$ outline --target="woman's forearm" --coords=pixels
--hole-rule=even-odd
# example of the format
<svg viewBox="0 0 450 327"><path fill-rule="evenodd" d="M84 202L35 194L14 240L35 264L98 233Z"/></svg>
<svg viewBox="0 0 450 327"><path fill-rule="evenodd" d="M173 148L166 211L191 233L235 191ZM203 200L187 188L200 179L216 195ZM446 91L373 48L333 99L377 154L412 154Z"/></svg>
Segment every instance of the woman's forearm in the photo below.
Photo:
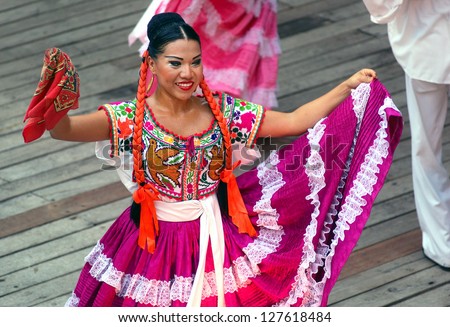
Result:
<svg viewBox="0 0 450 327"><path fill-rule="evenodd" d="M321 119L328 115L351 94L351 90L356 88L362 83L370 83L376 76L376 72L371 69L362 69L343 82L338 85L328 92L318 98L299 107L294 111L287 113L272 110L267 111L258 136L264 137L269 136L276 137L293 136L302 134L317 123Z"/></svg>
<svg viewBox="0 0 450 327"><path fill-rule="evenodd" d="M303 105L296 110L292 113L293 117L293 121L298 122L303 122L299 124L300 130L296 134L305 132L304 131L308 128L312 126L316 123L322 118L328 115L340 104L349 96L351 92L351 88L348 87L345 82L343 82L325 94L314 100Z"/></svg>
<svg viewBox="0 0 450 327"><path fill-rule="evenodd" d="M109 139L110 131L110 125L107 117L103 111L98 111L93 113L82 115L64 116L50 132L52 138L60 140L80 142L91 142Z"/></svg>

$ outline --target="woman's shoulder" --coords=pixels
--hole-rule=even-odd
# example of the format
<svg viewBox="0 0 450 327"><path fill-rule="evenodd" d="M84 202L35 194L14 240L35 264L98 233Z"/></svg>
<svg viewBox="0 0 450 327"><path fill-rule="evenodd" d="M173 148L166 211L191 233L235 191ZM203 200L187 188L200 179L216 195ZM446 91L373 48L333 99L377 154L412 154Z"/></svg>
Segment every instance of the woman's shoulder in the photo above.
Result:
<svg viewBox="0 0 450 327"><path fill-rule="evenodd" d="M112 115L113 115L118 119L133 119L135 115L136 107L136 99L132 99L134 100L117 101L104 104L98 107L98 110L105 110Z"/></svg>
<svg viewBox="0 0 450 327"><path fill-rule="evenodd" d="M131 99L133 100L116 101L103 104L98 107L101 108L106 107L111 108L116 110L120 110L124 108L128 108L133 110L134 112L136 108L136 99Z"/></svg>

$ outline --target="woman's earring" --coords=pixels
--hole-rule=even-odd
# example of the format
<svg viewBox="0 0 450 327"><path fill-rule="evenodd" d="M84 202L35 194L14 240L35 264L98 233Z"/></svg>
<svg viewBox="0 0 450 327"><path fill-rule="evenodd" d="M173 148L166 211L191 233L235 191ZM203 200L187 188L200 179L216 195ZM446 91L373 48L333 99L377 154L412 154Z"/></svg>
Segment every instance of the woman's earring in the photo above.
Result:
<svg viewBox="0 0 450 327"><path fill-rule="evenodd" d="M146 92L147 93L149 92L153 84L154 80L154 75L152 71L151 73L151 79L148 85Z"/></svg>

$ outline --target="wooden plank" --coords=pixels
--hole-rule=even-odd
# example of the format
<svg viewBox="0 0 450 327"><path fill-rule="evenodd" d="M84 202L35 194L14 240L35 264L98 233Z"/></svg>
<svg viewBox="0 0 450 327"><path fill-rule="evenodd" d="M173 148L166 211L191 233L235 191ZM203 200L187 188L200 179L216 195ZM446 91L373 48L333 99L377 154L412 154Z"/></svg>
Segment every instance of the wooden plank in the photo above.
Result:
<svg viewBox="0 0 450 327"><path fill-rule="evenodd" d="M56 2L42 1L33 1L25 2L20 5L20 10L17 9L19 3L16 4L16 8L12 8L9 10L2 10L4 0L0 9L0 20L2 28L0 30L0 37L25 29L27 24L31 29L39 25L45 24L45 22L57 20L65 16L73 14L68 8L70 5L70 9L79 7L81 2L87 0L76 0L72 1L68 0L60 0ZM80 5L86 7L86 3Z"/></svg>
<svg viewBox="0 0 450 327"><path fill-rule="evenodd" d="M3 219L12 215L14 215L18 212L22 212L26 211L48 204L49 201L45 200L40 197L35 195L32 193L27 193L21 196L18 196L10 200L5 201L1 203L0 217L0 224L3 228L4 223Z"/></svg>
<svg viewBox="0 0 450 327"><path fill-rule="evenodd" d="M385 80L388 80L393 77L404 76L403 71L397 62L381 63L372 64L365 61L356 63L348 64L348 68L340 75L337 73L332 76L328 76L327 73L333 69L317 72L317 76L315 82L316 86L309 89L298 86L300 88L295 92L287 93L287 86L284 96L279 90L279 110L284 111L290 111L307 102L313 100L327 92L337 85L337 83L342 81L351 74L364 67L371 67L377 70L380 77L380 81L384 83ZM301 77L303 80L311 77L311 75ZM285 86L280 85L280 90ZM319 78L323 81L318 82ZM376 61L374 57L372 61ZM335 77L339 75L339 79Z"/></svg>
<svg viewBox="0 0 450 327"><path fill-rule="evenodd" d="M366 227L378 224L382 222L397 218L398 217L405 214L413 214L415 211L414 196L414 192L408 192L396 197L390 197L383 201L377 201L372 209L370 218L367 223Z"/></svg>
<svg viewBox="0 0 450 327"><path fill-rule="evenodd" d="M65 296L70 296L71 290L69 293L68 290L71 286L73 287L80 272L76 271L69 274L58 277L40 284L37 284L30 287L11 294L5 297L0 298L0 305L7 307L17 307L36 306L43 302ZM64 305L64 303L60 304L58 306Z"/></svg>
<svg viewBox="0 0 450 327"><path fill-rule="evenodd" d="M4 238L0 238L0 257L1 263L0 274L2 282L2 287L0 291L0 305L11 304L10 299L16 297L20 298L24 292L30 296L37 299L46 294L51 295L54 291L54 285L50 282L68 275L73 276L56 294L63 289L67 293L71 291L75 284L76 278L84 264L83 259L91 249L94 244L111 224L114 219L130 204L129 198L87 211L25 231L21 235L17 234ZM13 305L24 305L15 301ZM39 289L33 285L40 285ZM32 254L37 251L39 255Z"/></svg>
<svg viewBox="0 0 450 327"><path fill-rule="evenodd" d="M35 175L4 183L2 187L5 192L2 192L1 197L2 208L0 211L0 219L11 215L15 215L50 202L72 196L79 192L84 192L90 190L119 181L119 177L114 169L105 169L102 167L103 163L89 153L85 159L81 159L77 157L71 162L62 165L53 169L46 170ZM25 197L31 193L41 199L34 205L28 201L20 201L20 197Z"/></svg>
<svg viewBox="0 0 450 327"><path fill-rule="evenodd" d="M74 44L69 44L64 47L64 51L68 53L74 61L76 68L83 67L83 60L78 59L83 55L85 60L92 58L98 60L99 58L104 60L101 56L97 56L96 53L100 51L109 51L109 56L115 55L114 54L113 48L117 47L116 52L120 48L127 48L126 42L129 31L124 29L112 34L104 34L97 37L81 40ZM0 77L4 77L6 76L13 77L18 72L28 72L28 76L37 82L39 79L39 75L42 65L42 60L45 48L46 47L40 47L41 51L38 53L17 57L13 64L10 62L0 64ZM130 54L133 50L137 54L137 50L138 44L131 46Z"/></svg>
<svg viewBox="0 0 450 327"><path fill-rule="evenodd" d="M12 11L19 10L24 6L26 6L26 5L34 2L37 0L2 0L0 8L0 12L8 11Z"/></svg>
<svg viewBox="0 0 450 327"><path fill-rule="evenodd" d="M389 53L390 51L389 47L386 47L386 39L369 39L369 40L356 43L351 46L345 46L332 51L326 51L322 54L316 54L315 56L303 61L291 61L288 66L280 67L279 71L280 73L279 81L280 85L286 85L295 80L303 79L303 76L331 67L334 68L343 62L360 60L361 58L374 56L374 53L381 52L385 54L387 49ZM389 62L393 62L393 58L389 58Z"/></svg>
<svg viewBox="0 0 450 327"><path fill-rule="evenodd" d="M285 51L295 48L299 46L306 46L312 43L320 41L326 38L332 37L347 32L373 24L367 19L367 15L364 14L348 19L330 24L317 28L308 31L303 33L297 34L281 39L281 48Z"/></svg>
<svg viewBox="0 0 450 327"><path fill-rule="evenodd" d="M334 304L332 306L359 307L384 306L393 306L402 301L402 299L419 296L433 285L433 288L439 287L450 283L450 274L444 273L438 266L434 265L429 268L421 270L410 274L402 278L388 281L378 287L352 297ZM445 306L450 306L450 303L446 303Z"/></svg>
<svg viewBox="0 0 450 327"><path fill-rule="evenodd" d="M410 231L378 243L353 251L341 273L340 278L348 278L348 277L366 270L368 270L408 255L418 251L421 249L421 230L417 228Z"/></svg>
<svg viewBox="0 0 450 327"><path fill-rule="evenodd" d="M50 156L42 156L32 160L26 160L18 164L1 170L0 173L1 177L12 182L22 179L37 175L44 172L50 172L56 168L63 167L72 163L73 162L81 161L93 157L94 152L92 143L68 143L69 146L63 150Z"/></svg>
<svg viewBox="0 0 450 327"><path fill-rule="evenodd" d="M8 297L15 293L57 278L65 274L81 270L84 264L83 259L89 252L91 248L69 253L65 255L59 255L53 259L40 263L35 263L18 271L8 274L2 276L2 287L0 291L0 306L3 298ZM67 271L70 266L71 271L67 273ZM42 289L38 291L42 294ZM70 285L73 289L74 284ZM64 291L70 291L68 288Z"/></svg>
<svg viewBox="0 0 450 327"><path fill-rule="evenodd" d="M325 18L333 22L336 22L352 18L356 16L365 16L366 20L370 21L370 17L368 12L363 2L353 2L346 5L339 6L335 9L325 8L317 14L319 16Z"/></svg>
<svg viewBox="0 0 450 327"><path fill-rule="evenodd" d="M411 175L412 171L411 160L411 151L410 153L411 144L410 139L407 139L402 142L402 146L398 150L398 159L395 163L391 169L389 173L388 180L392 180L396 178L401 177L408 175ZM443 138L442 153L442 159L445 164L450 160L450 144L448 140L449 136L447 132ZM409 124L405 124L405 128L409 131ZM450 125L444 127L447 129ZM396 152L397 155L397 149Z"/></svg>
<svg viewBox="0 0 450 327"><path fill-rule="evenodd" d="M79 71L80 77L80 84L83 83L81 88L80 86L80 95L82 91L83 96L87 96L101 93L102 92L127 85L132 82L137 83L138 78L136 69L125 71L120 68L115 66L108 62L104 63L88 69ZM20 117L22 117L26 111L37 84L36 80L31 80L30 82L21 86L25 90L29 90L22 94L18 94L16 89L9 90L2 92L2 96L0 98L0 105L20 101L23 103L24 108ZM99 81L106 81L102 83Z"/></svg>
<svg viewBox="0 0 450 327"><path fill-rule="evenodd" d="M0 238L0 258L8 256L20 251L38 246L53 240L64 238L68 235L114 220L131 204L131 197L126 198L91 208L81 212L76 212L63 218L58 219L32 228L26 229L20 232Z"/></svg>
<svg viewBox="0 0 450 327"><path fill-rule="evenodd" d="M80 63L75 65L80 75L80 81L86 82L83 75L91 76L90 75L89 71L95 68L96 65L101 65L107 62L112 61L129 56L133 58L135 71L138 71L140 62L138 54L131 51L131 49L120 44L119 46L101 50L94 53L91 53L77 57L71 59ZM4 92L9 91L18 92L16 91L25 85L30 84L30 71L23 71L10 76L0 77L0 91ZM32 84L35 88L39 80L39 76L37 76ZM33 73L33 75L40 73L40 68L37 68ZM32 93L27 96L31 99ZM83 87L83 91L85 92L87 88ZM135 79L137 79L137 72L136 75ZM83 82L82 86L84 86Z"/></svg>
<svg viewBox="0 0 450 327"><path fill-rule="evenodd" d="M133 76L133 70L138 71L135 69L130 69L129 85L123 82L112 83L113 89L108 88L107 85L111 85L109 82L103 83L91 77L91 82L97 81L100 86L92 90L96 94L86 95L84 91L86 84L84 80L86 76L83 76L83 82L81 82L81 95L79 101L79 108L74 111L69 112L69 115L74 114L79 114L96 111L99 106L109 102L128 99L132 99L136 96L137 84L137 77ZM28 91L22 96L25 98L17 103L4 104L1 108L8 112L15 110L11 115L0 122L0 135L5 141L0 146L0 151L7 149L15 149L19 143L23 145L23 140L20 134L24 126L23 119L34 92L36 85L28 84ZM126 78L127 74L119 73L119 76ZM29 147L37 143L37 141L27 145ZM49 136L44 133L43 138ZM16 140L8 140L13 137Z"/></svg>
<svg viewBox="0 0 450 327"><path fill-rule="evenodd" d="M20 163L26 158L30 160L34 159L43 155L47 155L58 152L60 150L69 146L68 142L64 142L58 141L44 135L41 139L29 144L11 148L12 149L5 149L1 150L5 155L0 156L0 169L8 168L16 164ZM21 123L19 127L15 128L16 133L24 127ZM19 137L16 135L17 139Z"/></svg>
<svg viewBox="0 0 450 327"><path fill-rule="evenodd" d="M95 172L74 178L64 183L60 183L35 191L34 194L51 201L58 201L75 195L84 192L96 189L97 188L110 185L114 183L120 182L119 176L115 170L106 170L104 171L98 168L102 164L96 163L94 167L98 167ZM131 198L131 193L128 194Z"/></svg>
<svg viewBox="0 0 450 327"><path fill-rule="evenodd" d="M296 0L289 0L289 2L285 1L282 2L290 4L289 10L284 11L278 15L278 24L282 25L287 22L299 19L300 18L317 14L326 10L330 10L344 6L348 5L355 2L354 0L336 0L314 1L307 0L301 3Z"/></svg>
<svg viewBox="0 0 450 327"><path fill-rule="evenodd" d="M130 196L129 192L125 188L119 181L118 182L82 193L76 195L71 197L45 205L17 215L7 217L1 220L0 238L19 232L71 215L105 204L125 198ZM33 220L28 218L33 217Z"/></svg>
<svg viewBox="0 0 450 327"><path fill-rule="evenodd" d="M78 16L65 16L62 22L59 16L53 16L53 20L35 28L19 31L13 35L9 35L1 37L3 49L7 49L20 46L21 49L26 44L41 43L45 41L44 39L57 40L62 40L61 36L63 35L68 38L65 42L84 39L88 35L92 37L106 31L111 31L135 24L142 15L144 6L147 1L141 0L128 3L124 3L117 0L113 1L118 2L105 6L97 2L97 6L103 7L101 17L96 10L90 11L89 7L85 7L82 21ZM6 62L7 58L2 58L2 62ZM90 34L84 34L89 30Z"/></svg>
<svg viewBox="0 0 450 327"><path fill-rule="evenodd" d="M94 247L96 243L111 225L112 221L110 221L66 235L35 246L30 248L27 248L2 258L2 265L0 268L0 275L3 278L8 275L35 265L47 262L77 251L84 250L83 254L78 254L79 262L81 265L83 257L88 254L90 250ZM70 266L60 268L65 272L67 268L75 270Z"/></svg>
<svg viewBox="0 0 450 327"><path fill-rule="evenodd" d="M66 20L73 17L82 17L88 13L96 11L102 11L107 7L113 6L120 2L120 0L111 0L107 2L101 2L81 0L59 0L58 2L40 1L34 2L22 7L21 10L15 10L11 12L0 12L0 21L3 22L0 32L0 38L9 35L24 31L28 31L36 29L50 23L58 23L58 26L63 26ZM55 33L58 29L54 29Z"/></svg>
<svg viewBox="0 0 450 327"><path fill-rule="evenodd" d="M43 302L37 302L32 306L41 307L63 307L71 295L71 291L68 292L60 296L53 297L52 298L50 294ZM77 276L74 274L70 275L72 276ZM71 278L75 279L75 277Z"/></svg>
<svg viewBox="0 0 450 327"><path fill-rule="evenodd" d="M381 52L369 55L346 62L341 62L331 67L325 67L319 71L310 72L296 77L296 64L292 68L292 79L289 79L289 83L287 82L280 84L279 96L284 97L290 95L298 94L299 90L302 91L318 87L329 81L341 81L343 76L349 76L364 67L375 67L378 65L384 65L394 63L395 59L386 55L388 53L381 51Z"/></svg>
<svg viewBox="0 0 450 327"><path fill-rule="evenodd" d="M415 297L407 298L391 306L395 307L450 307L450 283L448 283L428 290Z"/></svg>
<svg viewBox="0 0 450 327"><path fill-rule="evenodd" d="M359 31L352 31L347 33L343 33L334 37L329 38L322 42L311 43L311 44L305 47L301 46L282 52L279 61L279 73L283 72L286 67L293 63L309 59L315 58L324 54L333 52L345 46L351 47L356 44L372 39L372 37ZM280 73L280 77L283 75Z"/></svg>
<svg viewBox="0 0 450 327"><path fill-rule="evenodd" d="M413 191L412 176L410 175L406 175L395 179L396 180L390 180L386 182L383 186L383 191L378 196L379 201L382 201L386 199L391 197L395 197L405 193L411 192ZM445 160L444 165L448 171L450 168L450 162Z"/></svg>
<svg viewBox="0 0 450 327"><path fill-rule="evenodd" d="M386 263L382 265L361 272L357 274L353 274L349 278L345 278L341 275L335 286L330 294L329 301L329 306L339 306L339 303L358 295L378 288L391 281L400 279L406 276L413 274L417 271L427 269L433 266L432 263L424 258L422 252L416 252L411 254ZM374 306L381 306L377 304Z"/></svg>
<svg viewBox="0 0 450 327"><path fill-rule="evenodd" d="M389 220L385 220L381 223L377 224L366 225L358 242L354 249L354 251L365 247L370 246L397 236L413 231L419 227L416 211L409 212L403 213Z"/></svg>

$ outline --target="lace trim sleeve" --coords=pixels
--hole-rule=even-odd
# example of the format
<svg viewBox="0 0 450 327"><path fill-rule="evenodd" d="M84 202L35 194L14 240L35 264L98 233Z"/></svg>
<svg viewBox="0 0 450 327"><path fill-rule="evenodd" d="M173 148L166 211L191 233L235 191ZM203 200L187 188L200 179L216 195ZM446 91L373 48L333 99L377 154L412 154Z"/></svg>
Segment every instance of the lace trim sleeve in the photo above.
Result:
<svg viewBox="0 0 450 327"><path fill-rule="evenodd" d="M230 125L231 141L233 145L238 144L243 145L248 148L253 148L256 142L259 130L261 126L265 111L263 106L238 98L234 98L226 94L222 95L222 104L224 112L224 116L230 121Z"/></svg>

